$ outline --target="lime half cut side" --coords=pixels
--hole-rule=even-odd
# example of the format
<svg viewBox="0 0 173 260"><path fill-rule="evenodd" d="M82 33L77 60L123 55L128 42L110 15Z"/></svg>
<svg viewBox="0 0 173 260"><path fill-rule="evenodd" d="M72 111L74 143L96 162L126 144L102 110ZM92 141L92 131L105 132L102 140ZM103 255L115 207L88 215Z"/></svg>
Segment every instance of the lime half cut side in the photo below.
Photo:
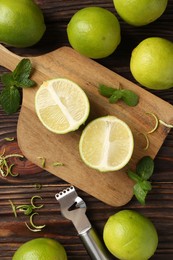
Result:
<svg viewBox="0 0 173 260"><path fill-rule="evenodd" d="M92 168L96 169L103 172L120 170L128 163L131 158L133 151L134 145L134 141L132 132L128 125L123 121L114 116L105 116L96 119L92 121L87 125L82 133L79 144L79 149L81 157L85 164Z"/></svg>
<svg viewBox="0 0 173 260"><path fill-rule="evenodd" d="M75 130L79 128L86 120L89 114L90 108L89 101L84 91L77 84L70 80L63 78L58 78L43 82L43 83L38 90L36 94L35 101L35 106L36 112L40 120L45 127L52 132L59 134L64 134Z"/></svg>

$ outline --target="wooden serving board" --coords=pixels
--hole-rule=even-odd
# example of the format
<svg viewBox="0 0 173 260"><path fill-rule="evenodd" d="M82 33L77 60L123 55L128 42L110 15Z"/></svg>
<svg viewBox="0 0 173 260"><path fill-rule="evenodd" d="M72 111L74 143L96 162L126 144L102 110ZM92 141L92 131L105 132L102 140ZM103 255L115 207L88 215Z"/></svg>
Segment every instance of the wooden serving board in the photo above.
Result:
<svg viewBox="0 0 173 260"><path fill-rule="evenodd" d="M173 106L133 83L129 81L92 60L82 56L69 47L63 47L50 53L36 57L29 57L32 63L34 70L32 77L36 82L38 86L33 88L23 90L23 101L17 127L17 135L19 147L25 156L32 162L41 167L41 163L38 157L42 157L46 158L46 170L73 185L81 189L109 205L114 206L120 206L129 202L133 195L133 183L128 177L126 173L127 168L133 169L140 158L146 155L150 155L154 159L170 129L162 125L153 133L148 136L150 144L147 150L143 149L146 147L146 140L143 134L151 130L155 124L154 118L146 113L155 113L159 119L163 120L169 124L173 124ZM133 133L135 142L135 146L133 155L129 165L120 171L104 173L91 169L82 162L79 153L78 146L79 140L83 127L74 132L63 135L57 135L50 132L41 124L35 112L34 103L35 92L43 81L58 77L64 77L72 80L82 87L90 100L91 112L86 124L91 120L97 117L107 115L114 115L125 121L130 127ZM99 84L103 84L113 87L121 83L122 88L131 89L139 95L140 101L136 107L129 107L121 102L114 104L110 104L107 99L99 94L98 89ZM0 46L0 64L12 71L22 58L10 52L2 46ZM53 166L53 162L62 162L65 166L57 167Z"/></svg>

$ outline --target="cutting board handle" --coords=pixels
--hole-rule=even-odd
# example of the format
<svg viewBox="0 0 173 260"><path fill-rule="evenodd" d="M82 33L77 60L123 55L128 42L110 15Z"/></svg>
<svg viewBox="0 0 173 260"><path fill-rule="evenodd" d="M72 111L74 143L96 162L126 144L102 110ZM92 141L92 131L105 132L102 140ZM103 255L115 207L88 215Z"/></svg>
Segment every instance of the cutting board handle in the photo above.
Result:
<svg viewBox="0 0 173 260"><path fill-rule="evenodd" d="M22 58L10 51L2 45L0 43L0 66L4 67L12 71L13 70L14 70L16 66L20 61Z"/></svg>

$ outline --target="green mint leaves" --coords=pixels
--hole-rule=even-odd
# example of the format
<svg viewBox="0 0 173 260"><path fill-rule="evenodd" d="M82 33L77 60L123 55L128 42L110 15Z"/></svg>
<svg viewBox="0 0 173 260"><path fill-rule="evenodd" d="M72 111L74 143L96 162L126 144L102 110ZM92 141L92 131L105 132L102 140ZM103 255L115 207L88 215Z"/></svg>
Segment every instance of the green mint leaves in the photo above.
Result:
<svg viewBox="0 0 173 260"><path fill-rule="evenodd" d="M9 114L15 113L19 108L21 103L21 97L20 88L27 88L31 87L35 85L35 83L33 80L29 79L31 73L32 67L31 63L29 59L23 58L19 63L13 72L1 74L0 79L4 87L0 94L0 104L5 112Z"/></svg>
<svg viewBox="0 0 173 260"><path fill-rule="evenodd" d="M151 182L147 180L152 176L154 169L154 163L153 159L149 156L143 156L145 157L141 158L136 167L136 173L135 173L130 170L128 170L128 175L131 179L135 181L136 183L133 188L134 194L138 201L143 205L145 205L145 200L148 193L152 188Z"/></svg>
<svg viewBox="0 0 173 260"><path fill-rule="evenodd" d="M139 100L139 96L132 91L131 90L123 89L116 89L111 87L107 87L107 86L101 84L99 87L99 93L104 96L108 98L110 103L115 103L119 100L123 100L128 106L136 106L138 104Z"/></svg>
<svg viewBox="0 0 173 260"><path fill-rule="evenodd" d="M20 94L19 90L15 87L14 86L10 86L8 87L4 87L0 95L0 103L3 109L7 114L11 114L16 112L20 106L21 100Z"/></svg>

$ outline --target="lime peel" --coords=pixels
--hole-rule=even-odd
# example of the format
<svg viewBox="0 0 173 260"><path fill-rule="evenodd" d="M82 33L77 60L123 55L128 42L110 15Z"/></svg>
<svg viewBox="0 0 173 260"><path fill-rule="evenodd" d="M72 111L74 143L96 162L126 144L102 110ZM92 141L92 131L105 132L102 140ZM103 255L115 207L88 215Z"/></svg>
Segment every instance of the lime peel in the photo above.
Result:
<svg viewBox="0 0 173 260"><path fill-rule="evenodd" d="M157 116L153 113L146 112L148 113L146 114L153 116L153 117L155 120L155 124L153 128L154 129L152 129L146 133L149 134L150 134L156 131L159 125L159 120Z"/></svg>
<svg viewBox="0 0 173 260"><path fill-rule="evenodd" d="M148 24L156 20L162 15L165 10L167 6L168 0L160 0L162 1L156 0L139 0L141 1L133 0L128 1L126 0L113 0L115 8L117 12L123 20L130 24L134 26L143 26Z"/></svg>
<svg viewBox="0 0 173 260"><path fill-rule="evenodd" d="M119 259L123 259L130 260L139 259L148 260L155 252L157 248L158 244L158 236L157 231L153 223L147 218L141 214L135 211L131 210L122 210L109 217L104 227L103 233L103 237L105 244L110 252Z"/></svg>
<svg viewBox="0 0 173 260"><path fill-rule="evenodd" d="M26 242L19 247L13 256L12 260L22 260L43 259L52 260L52 259L56 260L60 259L63 260L67 260L67 255L65 249L62 244L61 244L56 240L48 238L40 237L42 238L38 238L32 239Z"/></svg>
<svg viewBox="0 0 173 260"><path fill-rule="evenodd" d="M117 18L113 13L106 9L100 7L93 6L89 7L86 7L76 12L72 17L69 22L67 27L67 31L68 39L72 47L81 54L94 59L104 58L112 54L116 49L120 43L121 39L121 30L119 22Z"/></svg>

